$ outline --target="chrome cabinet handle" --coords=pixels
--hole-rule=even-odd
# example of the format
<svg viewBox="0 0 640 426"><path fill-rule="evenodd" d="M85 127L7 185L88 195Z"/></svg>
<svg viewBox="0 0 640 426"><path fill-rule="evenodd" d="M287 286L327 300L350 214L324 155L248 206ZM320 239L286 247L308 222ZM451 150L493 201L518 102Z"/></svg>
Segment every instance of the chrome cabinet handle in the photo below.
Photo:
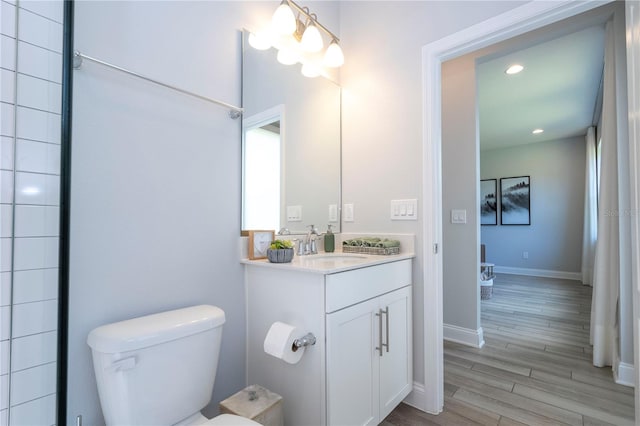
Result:
<svg viewBox="0 0 640 426"><path fill-rule="evenodd" d="M382 319L382 313L383 313L382 309L379 309L379 312L375 314L378 317L379 321L379 339L380 345L374 349L379 351L379 356L382 357L383 355L383 346L385 346L383 343Z"/></svg>
<svg viewBox="0 0 640 426"><path fill-rule="evenodd" d="M381 314L385 315L386 335L386 343L380 345L386 347L386 352L388 353L390 348L389 347L389 307L387 306L384 310L380 310Z"/></svg>

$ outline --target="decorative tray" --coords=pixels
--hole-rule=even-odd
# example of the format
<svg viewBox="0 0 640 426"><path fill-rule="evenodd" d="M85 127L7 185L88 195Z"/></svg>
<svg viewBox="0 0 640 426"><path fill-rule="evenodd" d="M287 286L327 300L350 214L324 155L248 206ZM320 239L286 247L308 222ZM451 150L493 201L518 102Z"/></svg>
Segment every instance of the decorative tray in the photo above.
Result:
<svg viewBox="0 0 640 426"><path fill-rule="evenodd" d="M342 245L342 251L345 253L354 253L374 255L395 255L400 253L400 247L391 247L387 248L379 247L353 246Z"/></svg>

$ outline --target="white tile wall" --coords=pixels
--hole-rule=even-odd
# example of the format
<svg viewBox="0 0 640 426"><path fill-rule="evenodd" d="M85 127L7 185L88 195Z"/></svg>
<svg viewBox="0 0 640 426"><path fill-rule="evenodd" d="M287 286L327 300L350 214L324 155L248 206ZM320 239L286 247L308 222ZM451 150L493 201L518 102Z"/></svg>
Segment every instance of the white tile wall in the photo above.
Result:
<svg viewBox="0 0 640 426"><path fill-rule="evenodd" d="M14 284L13 288L14 296L14 303L24 303L54 299L58 296L58 268L52 268L50 269L44 269L21 271L14 272Z"/></svg>
<svg viewBox="0 0 640 426"><path fill-rule="evenodd" d="M16 146L16 170L22 171L60 175L60 145L48 143L37 142L18 139Z"/></svg>
<svg viewBox="0 0 640 426"><path fill-rule="evenodd" d="M62 79L62 55L43 48L26 43L20 42L19 47L20 54L18 60L20 73L47 80L60 83Z"/></svg>
<svg viewBox="0 0 640 426"><path fill-rule="evenodd" d="M15 339L13 340L11 349L12 363L11 367L13 372L27 369L56 361L57 353L56 347L57 343L57 331L42 333Z"/></svg>
<svg viewBox="0 0 640 426"><path fill-rule="evenodd" d="M0 220L0 309L0 416L0 426L8 422L8 392L11 392L11 425L53 425L56 421L56 394L57 321L60 167L62 39L63 2L59 0L21 0L17 9L15 0L1 0L0 98L1 115L0 128L1 143L0 148ZM11 373L11 390L6 386ZM15 190L13 179L15 167ZM13 105L16 96L18 105Z"/></svg>
<svg viewBox="0 0 640 426"><path fill-rule="evenodd" d="M1 52L0 61L0 67L4 69L15 70L15 39L9 36L1 35L0 38L0 54Z"/></svg>
<svg viewBox="0 0 640 426"><path fill-rule="evenodd" d="M0 169L11 170L13 169L13 163L14 159L13 150L14 143L13 138L9 137L2 136L0 139Z"/></svg>
<svg viewBox="0 0 640 426"><path fill-rule="evenodd" d="M47 237L43 238L16 238L14 242L14 271L48 268L56 268L58 265L58 249L59 239L56 237Z"/></svg>
<svg viewBox="0 0 640 426"><path fill-rule="evenodd" d="M55 395L48 395L48 396L28 402L24 404L12 407L12 413L11 420L12 426L54 425L56 421L56 399Z"/></svg>
<svg viewBox="0 0 640 426"><path fill-rule="evenodd" d="M2 0L0 7L1 7L0 16L1 14L0 28L0 32L5 35L15 38L16 34L15 17L16 10L15 6L8 3Z"/></svg>
<svg viewBox="0 0 640 426"><path fill-rule="evenodd" d="M62 53L62 26L59 24L48 19L23 9L19 14L19 24L18 28L19 34L19 39L34 45L40 46L56 52Z"/></svg>
<svg viewBox="0 0 640 426"><path fill-rule="evenodd" d="M26 75L19 72L17 84L18 98L18 105L26 107L60 114L61 110L61 84L55 83ZM8 71L7 73L13 74Z"/></svg>
<svg viewBox="0 0 640 426"><path fill-rule="evenodd" d="M52 363L12 373L11 388L11 404L16 405L20 404L55 393L56 389L56 363Z"/></svg>
<svg viewBox="0 0 640 426"><path fill-rule="evenodd" d="M7 103L14 103L15 87L15 72L13 71L2 69L0 72L0 101Z"/></svg>
<svg viewBox="0 0 640 426"><path fill-rule="evenodd" d="M47 205L59 205L59 198L60 180L59 176L20 172L19 172L16 175L16 189L15 200L16 204Z"/></svg>
<svg viewBox="0 0 640 426"><path fill-rule="evenodd" d="M0 135L5 136L14 136L14 109L12 104L2 103L0 105Z"/></svg>
<svg viewBox="0 0 640 426"><path fill-rule="evenodd" d="M22 107L17 107L17 138L27 139L45 142L60 143L60 133L61 129L60 116L56 114L46 112ZM12 131L12 127L6 131Z"/></svg>
<svg viewBox="0 0 640 426"><path fill-rule="evenodd" d="M57 300L51 300L49 301L37 302L13 305L13 316L12 327L13 331L12 338L15 339L26 336L46 332L57 330Z"/></svg>
<svg viewBox="0 0 640 426"><path fill-rule="evenodd" d="M0 204L0 238L8 238L12 237L12 226L13 212L13 208L11 204Z"/></svg>
<svg viewBox="0 0 640 426"><path fill-rule="evenodd" d="M15 233L16 237L32 237L59 236L59 207L17 205L16 210Z"/></svg>
<svg viewBox="0 0 640 426"><path fill-rule="evenodd" d="M13 199L13 172L4 170L0 172L0 204L11 204Z"/></svg>

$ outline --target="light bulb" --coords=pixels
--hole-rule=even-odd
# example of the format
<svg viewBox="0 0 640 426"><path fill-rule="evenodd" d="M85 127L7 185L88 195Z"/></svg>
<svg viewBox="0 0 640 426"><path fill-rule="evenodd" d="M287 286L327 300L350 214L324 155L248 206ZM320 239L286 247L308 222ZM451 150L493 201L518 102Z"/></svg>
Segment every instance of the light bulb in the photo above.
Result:
<svg viewBox="0 0 640 426"><path fill-rule="evenodd" d="M344 63L344 56L342 50L336 40L334 39L328 47L323 60L324 65L328 67L341 67Z"/></svg>
<svg viewBox="0 0 640 426"><path fill-rule="evenodd" d="M322 49L323 45L322 37L320 33L313 20L310 21L308 25L303 34L301 41L301 45L304 50L310 52L317 52Z"/></svg>
<svg viewBox="0 0 640 426"><path fill-rule="evenodd" d="M289 5L287 0L283 0L272 16L272 25L274 30L279 33L283 35L288 35L293 33L296 29L296 22L294 14Z"/></svg>
<svg viewBox="0 0 640 426"><path fill-rule="evenodd" d="M303 64L301 70L302 75L309 78L314 78L319 76L320 74L319 70L316 67L309 64Z"/></svg>
<svg viewBox="0 0 640 426"><path fill-rule="evenodd" d="M268 50L271 46L271 42L268 36L265 32L261 32L255 33L251 32L248 39L249 45L258 50Z"/></svg>
<svg viewBox="0 0 640 426"><path fill-rule="evenodd" d="M281 49L278 51L277 58L278 62L279 62L284 65L292 65L298 62L299 58L297 54L294 52L290 50L286 49Z"/></svg>
<svg viewBox="0 0 640 426"><path fill-rule="evenodd" d="M506 71L505 69L505 73L511 75L516 74L522 71L524 68L522 65L518 64L512 64Z"/></svg>

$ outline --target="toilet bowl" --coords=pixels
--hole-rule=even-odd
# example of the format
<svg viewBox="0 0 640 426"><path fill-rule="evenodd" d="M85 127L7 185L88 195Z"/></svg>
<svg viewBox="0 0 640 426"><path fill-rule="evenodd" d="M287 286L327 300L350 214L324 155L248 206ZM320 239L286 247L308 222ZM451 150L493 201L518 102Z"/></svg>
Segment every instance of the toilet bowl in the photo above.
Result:
<svg viewBox="0 0 640 426"><path fill-rule="evenodd" d="M208 425L225 426L260 425L254 421L239 416L224 414L209 420L199 412L210 402L218 363L223 325L225 321L225 313L219 308L207 304L145 316L102 326L90 331L87 342L91 349L100 402L107 425Z"/></svg>

